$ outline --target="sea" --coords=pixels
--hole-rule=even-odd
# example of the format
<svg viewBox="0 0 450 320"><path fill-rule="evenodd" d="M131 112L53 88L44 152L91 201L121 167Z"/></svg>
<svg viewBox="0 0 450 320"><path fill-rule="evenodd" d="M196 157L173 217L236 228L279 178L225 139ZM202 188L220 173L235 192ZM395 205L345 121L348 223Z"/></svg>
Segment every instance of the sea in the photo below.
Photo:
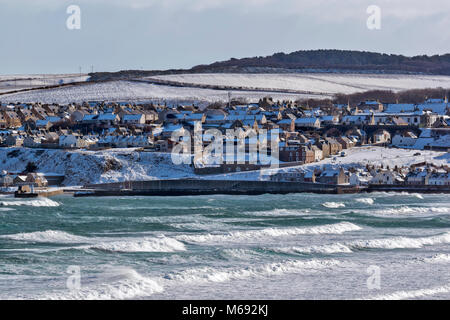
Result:
<svg viewBox="0 0 450 320"><path fill-rule="evenodd" d="M65 195L50 198L18 199L7 196L0 196L0 299L301 299L450 299L450 199L449 195L394 193L332 195L304 194L244 196L222 195L167 197L96 197L76 198Z"/></svg>

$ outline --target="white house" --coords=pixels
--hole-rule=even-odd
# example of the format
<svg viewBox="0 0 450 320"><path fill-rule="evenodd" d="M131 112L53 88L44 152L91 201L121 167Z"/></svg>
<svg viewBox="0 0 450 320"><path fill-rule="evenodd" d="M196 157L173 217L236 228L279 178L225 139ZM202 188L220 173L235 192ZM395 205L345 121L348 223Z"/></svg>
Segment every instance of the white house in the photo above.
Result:
<svg viewBox="0 0 450 320"><path fill-rule="evenodd" d="M373 143L387 143L390 141L391 137L390 133L387 131L383 129L380 129L375 132L373 136Z"/></svg>
<svg viewBox="0 0 450 320"><path fill-rule="evenodd" d="M428 181L428 185L450 185L450 173L434 173L430 175Z"/></svg>
<svg viewBox="0 0 450 320"><path fill-rule="evenodd" d="M396 173L390 170L380 170L370 181L371 184L396 184L404 181L403 180L397 173Z"/></svg>
<svg viewBox="0 0 450 320"><path fill-rule="evenodd" d="M416 142L418 137L413 133L409 131L398 134L396 134L392 139L392 145L399 147L412 147Z"/></svg>

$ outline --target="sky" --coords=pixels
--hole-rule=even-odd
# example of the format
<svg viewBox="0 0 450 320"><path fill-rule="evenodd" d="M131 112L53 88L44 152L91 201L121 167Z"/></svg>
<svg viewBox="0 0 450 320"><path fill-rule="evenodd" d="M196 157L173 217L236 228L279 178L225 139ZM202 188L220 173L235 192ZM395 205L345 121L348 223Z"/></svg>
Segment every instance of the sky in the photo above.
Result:
<svg viewBox="0 0 450 320"><path fill-rule="evenodd" d="M155 70L177 68L189 68L196 65L237 58L270 55L276 52L288 52L313 49L342 49L413 55L450 53L450 0L442 0L235 0L80 0L76 1L56 0L0 0L0 74L78 73L81 66L82 73L92 71L115 71L129 69ZM80 7L80 29L68 29L67 24L68 14L67 9L71 4ZM371 13L367 13L367 9L371 4L380 7L380 29L367 28L367 21Z"/></svg>

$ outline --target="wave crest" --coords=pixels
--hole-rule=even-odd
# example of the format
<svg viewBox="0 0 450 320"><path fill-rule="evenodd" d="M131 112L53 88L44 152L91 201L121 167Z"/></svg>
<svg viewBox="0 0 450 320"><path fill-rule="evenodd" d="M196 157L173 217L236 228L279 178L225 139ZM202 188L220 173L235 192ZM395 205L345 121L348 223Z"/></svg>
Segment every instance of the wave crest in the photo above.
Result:
<svg viewBox="0 0 450 320"><path fill-rule="evenodd" d="M345 204L341 202L326 202L321 205L328 208L341 208L345 207Z"/></svg>
<svg viewBox="0 0 450 320"><path fill-rule="evenodd" d="M190 242L210 242L233 241L237 241L257 239L267 239L267 237L278 237L283 236L304 235L327 234L340 234L347 232L361 230L360 226L347 222L343 222L334 224L300 228L270 228L258 230L228 232L228 234L212 234L190 235L181 235L176 237L178 240Z"/></svg>
<svg viewBox="0 0 450 320"><path fill-rule="evenodd" d="M59 203L48 198L40 198L42 199L30 200L9 201L0 201L0 206L25 206L44 207L57 207L61 205Z"/></svg>

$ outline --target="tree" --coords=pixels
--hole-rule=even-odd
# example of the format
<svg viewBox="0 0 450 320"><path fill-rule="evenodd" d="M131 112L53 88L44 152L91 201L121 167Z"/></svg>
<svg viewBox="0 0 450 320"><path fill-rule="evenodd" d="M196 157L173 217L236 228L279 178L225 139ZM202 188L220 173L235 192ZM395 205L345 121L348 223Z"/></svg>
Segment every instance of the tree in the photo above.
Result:
<svg viewBox="0 0 450 320"><path fill-rule="evenodd" d="M36 172L38 168L37 167L35 163L33 162L28 162L26 166L25 172L27 173L31 173Z"/></svg>

